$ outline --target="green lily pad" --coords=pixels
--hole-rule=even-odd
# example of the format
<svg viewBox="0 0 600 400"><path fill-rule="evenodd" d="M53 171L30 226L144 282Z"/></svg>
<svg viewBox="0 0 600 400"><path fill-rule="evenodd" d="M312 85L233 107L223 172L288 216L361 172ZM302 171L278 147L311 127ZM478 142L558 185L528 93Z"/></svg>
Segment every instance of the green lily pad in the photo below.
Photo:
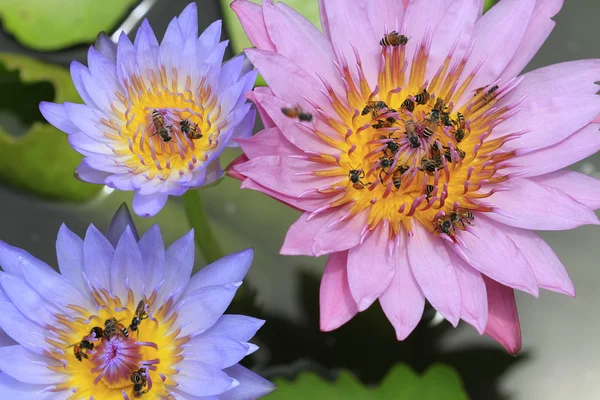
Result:
<svg viewBox="0 0 600 400"><path fill-rule="evenodd" d="M69 145L66 134L45 123L37 107L40 100L55 101L61 103L65 101L82 102L73 86L68 70L60 67L40 62L29 57L0 52L0 93L11 93L4 98L10 98L10 102L0 101L1 117L9 115L14 119L28 124L22 136L18 137L18 132L4 130L8 124L0 125L0 182L32 194L56 200L83 201L90 198L101 189L101 185L94 185L81 182L75 179L73 173L82 157ZM28 93L31 97L23 96L21 91ZM46 97L54 92L54 98Z"/></svg>
<svg viewBox="0 0 600 400"><path fill-rule="evenodd" d="M82 43L92 43L99 31L108 30L115 27L125 14L137 0L81 0L64 2L64 0L2 0L0 4L0 18L6 31L14 36L21 43L36 50L47 51L56 50Z"/></svg>
<svg viewBox="0 0 600 400"><path fill-rule="evenodd" d="M412 400L468 400L467 396L463 389L459 376L452 368L441 364L431 366L422 376L416 375L407 365L396 365L390 370L380 386L373 388L363 386L349 371L343 371L333 383L326 381L312 373L303 372L292 382L280 379L274 381L278 386L277 390L267 398L271 400L283 399L288 400Z"/></svg>

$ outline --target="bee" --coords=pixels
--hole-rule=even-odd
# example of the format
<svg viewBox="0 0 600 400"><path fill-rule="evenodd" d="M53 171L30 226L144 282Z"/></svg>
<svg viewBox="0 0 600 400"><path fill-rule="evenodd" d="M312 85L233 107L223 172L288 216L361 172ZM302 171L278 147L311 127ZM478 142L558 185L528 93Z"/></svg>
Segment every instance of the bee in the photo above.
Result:
<svg viewBox="0 0 600 400"><path fill-rule="evenodd" d="M405 99L401 106L401 108L407 109L408 111L413 112L415 108L415 104L413 100L409 98L408 98L406 99Z"/></svg>
<svg viewBox="0 0 600 400"><path fill-rule="evenodd" d="M387 154L387 152L391 153L391 155L393 155L399 151L400 145L395 142L394 139L399 139L397 138L392 138L390 133L390 136L380 136L380 139L384 140L387 139L392 139L392 141L387 142L386 145L386 149L384 149L384 154Z"/></svg>
<svg viewBox="0 0 600 400"><path fill-rule="evenodd" d="M432 136L437 129L437 122L429 120L426 120L424 124L423 135L424 137L428 138Z"/></svg>
<svg viewBox="0 0 600 400"><path fill-rule="evenodd" d="M434 191L434 186L429 184L427 185L426 186L425 192L426 196L426 199L429 200L433 191Z"/></svg>
<svg viewBox="0 0 600 400"><path fill-rule="evenodd" d="M412 148L417 148L421 146L420 138L416 132L416 123L412 120L407 120L405 123L405 127L406 131L405 133Z"/></svg>
<svg viewBox="0 0 600 400"><path fill-rule="evenodd" d="M470 221L474 219L474 217L471 211L467 210L457 210L459 211L454 211L450 214L450 218L452 222L456 225L460 223L464 229L465 223L471 225Z"/></svg>
<svg viewBox="0 0 600 400"><path fill-rule="evenodd" d="M430 113L430 118L429 118L431 122L436 124L439 123L441 115L444 109L444 103L443 99L439 98L438 98L431 112Z"/></svg>
<svg viewBox="0 0 600 400"><path fill-rule="evenodd" d="M285 107L281 108L282 113L288 117L293 118L298 118L300 121L311 122L313 118L312 114L308 113L303 110L298 106L289 108Z"/></svg>
<svg viewBox="0 0 600 400"><path fill-rule="evenodd" d="M105 320L105 324L104 331L103 330L104 337L109 339L115 335L121 334L125 338L129 337L129 332L127 328L113 317L113 318Z"/></svg>
<svg viewBox="0 0 600 400"><path fill-rule="evenodd" d="M409 39L409 38L395 31L392 31L385 36L380 40L379 44L384 47L389 46L396 47L402 45L402 46L406 45Z"/></svg>
<svg viewBox="0 0 600 400"><path fill-rule="evenodd" d="M392 158L388 158L384 156L379 158L380 162L380 166L383 168L387 168L391 167L393 163L393 159Z"/></svg>
<svg viewBox="0 0 600 400"><path fill-rule="evenodd" d="M165 123L163 114L158 110L154 109L151 115L153 124L156 130L156 131L153 135L159 134L164 142L168 142L172 139L170 135L169 131L171 127L169 126L165 127Z"/></svg>
<svg viewBox="0 0 600 400"><path fill-rule="evenodd" d="M366 106L362 109L361 115L367 115L371 111L374 118L378 115L386 112L389 111L389 108L385 102L381 101L369 101Z"/></svg>
<svg viewBox="0 0 600 400"><path fill-rule="evenodd" d="M453 126L453 122L450 117L450 114L446 112L442 112L441 115L441 120L444 126Z"/></svg>
<svg viewBox="0 0 600 400"><path fill-rule="evenodd" d="M427 91L426 89L423 89L423 91L415 96L415 102L418 104L423 105L427 103L430 100L431 96Z"/></svg>
<svg viewBox="0 0 600 400"><path fill-rule="evenodd" d="M494 85L486 92L482 98L486 104L493 98L493 93L500 88L499 87L498 85ZM474 90L474 97L478 96L486 87L481 87Z"/></svg>
<svg viewBox="0 0 600 400"><path fill-rule="evenodd" d="M406 171L403 167L399 167L393 172L392 177L392 181L396 189L400 189L402 182L401 178L405 171Z"/></svg>
<svg viewBox="0 0 600 400"><path fill-rule="evenodd" d="M362 180L365 176L365 172L360 168L356 168L355 170L354 168L349 171L349 175L348 175L350 180L353 184L353 188L358 190L362 190L364 187L369 185L371 183L363 183Z"/></svg>
<svg viewBox="0 0 600 400"><path fill-rule="evenodd" d="M147 386L146 370L143 367L138 370L131 373L130 379L133 384L133 391L134 397L139 398L148 391L143 388Z"/></svg>
<svg viewBox="0 0 600 400"><path fill-rule="evenodd" d="M458 112L457 113L457 122L456 120L459 129L464 129L466 124L465 121L464 115L462 113Z"/></svg>
<svg viewBox="0 0 600 400"><path fill-rule="evenodd" d="M423 157L421 161L421 165L420 169L431 175L432 174L434 173L436 169L440 169L444 166L443 165L440 158L436 157L433 158Z"/></svg>
<svg viewBox="0 0 600 400"><path fill-rule="evenodd" d="M409 170L410 168L410 166L406 165L402 165L398 167L398 169L401 173L402 174L403 174Z"/></svg>
<svg viewBox="0 0 600 400"><path fill-rule="evenodd" d="M194 123L189 121L189 119L187 119L180 121L181 131L183 133L189 138L192 139L199 139L203 137L203 135L199 130L198 126Z"/></svg>
<svg viewBox="0 0 600 400"><path fill-rule="evenodd" d="M83 339L78 343L73 346L74 348L74 354L77 360L81 362L83 358L87 359L89 358L87 354L84 350L86 349L93 350L94 346L94 344L90 341L86 339Z"/></svg>
<svg viewBox="0 0 600 400"><path fill-rule="evenodd" d="M464 130L459 128L454 133L455 140L459 143L464 139L465 134Z"/></svg>
<svg viewBox="0 0 600 400"><path fill-rule="evenodd" d="M138 304L135 311L135 314L130 325L129 326L129 330L133 332L139 331L138 330L138 328L142 320L148 318L148 314L146 311L146 303L142 299Z"/></svg>
<svg viewBox="0 0 600 400"><path fill-rule="evenodd" d="M450 217L442 217L436 221L434 231L439 231L444 234L451 236L453 236L455 232L454 224L453 223Z"/></svg>
<svg viewBox="0 0 600 400"><path fill-rule="evenodd" d="M386 127L390 127L393 125L387 120L377 120L377 123L376 123L371 126L375 129L380 129ZM395 121L394 119L393 121Z"/></svg>

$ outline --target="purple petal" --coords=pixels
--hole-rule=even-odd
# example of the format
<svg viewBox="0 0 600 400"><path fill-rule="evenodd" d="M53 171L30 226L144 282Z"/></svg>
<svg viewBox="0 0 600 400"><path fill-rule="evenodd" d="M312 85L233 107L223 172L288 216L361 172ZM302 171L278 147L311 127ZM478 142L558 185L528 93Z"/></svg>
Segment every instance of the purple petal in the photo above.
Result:
<svg viewBox="0 0 600 400"><path fill-rule="evenodd" d="M226 284L226 285L212 286L198 289L184 297L181 301L181 306L178 312L178 322L182 329L181 335L188 335L195 336L202 333L212 326L219 319L231 302L240 284Z"/></svg>
<svg viewBox="0 0 600 400"><path fill-rule="evenodd" d="M145 195L139 193L135 193L132 204L134 212L138 215L144 217L151 217L157 214L164 206L168 198L168 195L164 193L156 193Z"/></svg>
<svg viewBox="0 0 600 400"><path fill-rule="evenodd" d="M23 274L21 264L26 261L48 271L54 271L53 268L42 261L36 258L24 250L9 245L4 242L0 241L0 265L4 271L17 276L22 276Z"/></svg>
<svg viewBox="0 0 600 400"><path fill-rule="evenodd" d="M238 364L227 369L225 371L228 375L238 381L240 385L220 395L219 396L219 400L254 400L267 395L275 390L276 386L248 369Z"/></svg>
<svg viewBox="0 0 600 400"><path fill-rule="evenodd" d="M116 247L124 231L129 227L136 241L140 240L134 223L132 217L126 204L122 203L110 222L107 232L106 237L109 240L113 247Z"/></svg>
<svg viewBox="0 0 600 400"><path fill-rule="evenodd" d="M242 315L231 315L227 314L221 316L211 327L202 334L203 337L213 336L220 337L225 337L242 342L248 342L264 324L266 321L255 318Z"/></svg>
<svg viewBox="0 0 600 400"><path fill-rule="evenodd" d="M104 32L100 32L96 38L95 47L98 52L99 52L115 65L117 56L117 46Z"/></svg>
<svg viewBox="0 0 600 400"><path fill-rule="evenodd" d="M47 357L30 352L20 345L8 346L0 347L0 370L11 377L25 383L34 384L43 384L48 385L61 383L69 380L69 375L60 373L51 370L46 366L51 366L55 367L62 366L59 362Z"/></svg>
<svg viewBox="0 0 600 400"><path fill-rule="evenodd" d="M146 231L138 243L138 246L142 255L143 264L145 265L148 274L145 278L145 283L144 294L150 296L151 293L164 278L164 268L165 258L164 243L161 234L160 228L157 224Z"/></svg>
<svg viewBox="0 0 600 400"><path fill-rule="evenodd" d="M194 230L192 229L185 235L171 244L165 253L164 272L164 282L160 289L159 295L156 303L161 304L167 298L175 293L177 293L174 299L176 301L183 292L183 290L188 284L194 264L195 253Z"/></svg>
<svg viewBox="0 0 600 400"><path fill-rule="evenodd" d="M143 262L141 252L137 244L137 241L132 232L130 227L127 226L120 239L116 247L110 269L111 293L124 301L128 296L128 289L131 289L135 296L139 296L142 291L144 277L148 274L147 267Z"/></svg>
<svg viewBox="0 0 600 400"><path fill-rule="evenodd" d="M104 184L107 182L107 178L112 174L102 171L99 171L89 166L86 160L87 159L83 159L75 171L75 176L78 180L90 183L97 184Z"/></svg>
<svg viewBox="0 0 600 400"><path fill-rule="evenodd" d="M23 314L30 320L41 326L52 325L57 323L51 314L61 311L54 305L49 303L21 278L9 274L3 273L0 276L0 283L4 291L11 301L19 310Z"/></svg>
<svg viewBox="0 0 600 400"><path fill-rule="evenodd" d="M422 316L425 304L425 297L411 270L407 252L406 237L402 235L400 238L400 244L397 250L396 269L394 277L386 291L380 296L379 301L386 316L395 328L396 336L399 341L406 339L418 324Z"/></svg>
<svg viewBox="0 0 600 400"><path fill-rule="evenodd" d="M196 3L194 2L187 5L178 18L178 22L183 35L184 40L191 38L196 39L198 36L198 12Z"/></svg>
<svg viewBox="0 0 600 400"><path fill-rule="evenodd" d="M40 111L46 120L51 124L62 131L68 134L72 134L76 133L80 131L78 127L74 125L68 117L64 106L65 105L42 101L39 106Z"/></svg>
<svg viewBox="0 0 600 400"><path fill-rule="evenodd" d="M238 382L216 367L197 361L193 361L185 359L174 366L180 371L171 378L178 384L177 388L182 391L195 396L207 396L220 394L236 386Z"/></svg>
<svg viewBox="0 0 600 400"><path fill-rule="evenodd" d="M28 350L38 354L43 355L44 350L50 350L53 346L46 342L45 338L47 335L47 328L39 325L35 323L23 315L12 303L4 301L0 301L0 326L9 336Z"/></svg>
<svg viewBox="0 0 600 400"><path fill-rule="evenodd" d="M347 267L348 251L333 253L329 258L323 275L321 280L319 297L320 299L320 329L325 332L335 330L350 320L357 314L358 310L357 304L351 294L348 280Z"/></svg>
<svg viewBox="0 0 600 400"><path fill-rule="evenodd" d="M86 276L92 285L98 288L110 289L110 268L114 253L114 248L108 240L94 225L90 225L86 233L83 246L84 258L84 265Z"/></svg>
<svg viewBox="0 0 600 400"><path fill-rule="evenodd" d="M253 249L246 249L223 257L205 267L194 275L190 280L184 292L189 293L202 287L220 285L231 283L236 283L242 281L246 275L252 262L253 256Z"/></svg>
<svg viewBox="0 0 600 400"><path fill-rule="evenodd" d="M83 275L84 269L83 240L67 228L65 224L62 224L59 230L58 237L56 243L56 251L58 263L61 275L67 279L83 293L87 293L89 289Z"/></svg>
<svg viewBox="0 0 600 400"><path fill-rule="evenodd" d="M407 247L411 270L423 293L434 308L456 327L460 318L461 298L459 283L450 258L440 238L436 237L418 222L412 225L413 236L408 238Z"/></svg>
<svg viewBox="0 0 600 400"><path fill-rule="evenodd" d="M529 263L523 254L511 239L503 232L501 224L497 224L482 216L476 214L473 228L479 237L467 232L459 234L466 247L458 251L456 245L448 246L469 264L482 273L504 285L527 292L537 297L539 293L536 279Z"/></svg>
<svg viewBox="0 0 600 400"><path fill-rule="evenodd" d="M394 276L395 268L395 261L391 255L387 251L389 243L389 228L380 223L376 229L369 233L367 237L363 243L349 250L347 267L349 287L352 295L358 306L358 310L362 311L366 309L386 290Z"/></svg>
<svg viewBox="0 0 600 400"><path fill-rule="evenodd" d="M0 398L7 399L32 400L65 400L73 394L66 390L58 394L55 392L43 392L43 391L47 385L35 385L21 382L4 373L0 373ZM58 397L63 393L65 397Z"/></svg>
<svg viewBox="0 0 600 400"><path fill-rule="evenodd" d="M514 217L512 218L494 213L488 213L489 218L507 225L525 229L548 230L563 230L572 229L587 224L599 224L598 218L592 210L561 191L552 187L542 185L526 179L510 179L501 185L511 190L495 193L489 197L489 201L503 211Z"/></svg>
<svg viewBox="0 0 600 400"><path fill-rule="evenodd" d="M192 339L186 344L187 346L183 354L185 360L198 361L212 366L221 369L229 367L237 363L245 357L248 353L250 346L233 339L224 337L208 336L202 335Z"/></svg>

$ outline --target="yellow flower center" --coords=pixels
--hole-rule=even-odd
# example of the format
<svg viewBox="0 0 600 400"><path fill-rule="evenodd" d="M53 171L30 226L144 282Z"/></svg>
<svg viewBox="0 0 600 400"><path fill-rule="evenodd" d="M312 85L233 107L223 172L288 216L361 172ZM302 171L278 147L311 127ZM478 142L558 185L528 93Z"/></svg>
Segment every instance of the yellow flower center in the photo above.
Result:
<svg viewBox="0 0 600 400"><path fill-rule="evenodd" d="M218 136L226 126L226 119L221 118L221 108L218 104L216 95L204 78L198 83L193 83L190 77L179 77L176 68L169 72L168 76L164 65L158 73L150 70L125 82L126 93L114 92L119 101L111 105L114 115L107 120L102 118L104 135L112 141L111 146L116 154L123 157L116 161L127 167L133 173L142 173L149 180L157 176L163 181L173 174L183 175L189 170L193 170L204 163L218 144Z"/></svg>
<svg viewBox="0 0 600 400"><path fill-rule="evenodd" d="M323 163L324 168L314 173L318 176L339 176L343 179L339 184L319 191L326 193L343 193L342 197L326 208L351 205L349 216L368 211L369 230L383 221L390 227L390 236L395 237L403 227L410 233L410 220L414 218L444 239L455 241L456 229L467 230L474 218L471 211L491 211L493 208L471 201L492 195L492 191L482 191L483 186L503 181L509 178L499 172L515 153L498 151L506 141L519 136L518 133L495 139L489 139L492 129L502 118L506 118L514 105L497 108L498 98L513 88L517 82L510 82L500 88L495 82L475 91L470 100L460 107L456 107L458 99L464 94L476 71L470 74L463 82L458 81L468 60L468 54L451 68L452 51L435 76L427 83L424 78L427 61L427 44L420 46L410 68L410 75L406 76L407 64L404 45L384 45L381 50L384 64L379 74L377 87L373 90L366 81L359 61L359 82L352 77L348 64L341 64L340 72L347 90L344 98L337 95L331 86L325 84L332 106L338 116L333 117L314 105L323 120L338 133L335 137L319 131L315 132L321 139L341 151L339 155L323 154L308 157L312 161Z"/></svg>
<svg viewBox="0 0 600 400"><path fill-rule="evenodd" d="M62 366L48 368L71 376L68 380L55 388L54 391L73 390L73 398L90 398L112 400L127 398L170 398L168 387L177 385L170 377L178 372L172 366L182 360L183 345L189 341L189 336L178 337L181 330L173 326L178 314L172 310L173 300L167 300L160 308L154 304L156 300L156 292L149 298L135 303L133 293L130 289L127 302L124 306L120 299L112 296L105 289L93 291L98 310L90 311L75 305L67 306L73 311L72 315L56 314L57 326L46 326L53 335L45 340L55 348L46 352L47 356L62 362Z"/></svg>

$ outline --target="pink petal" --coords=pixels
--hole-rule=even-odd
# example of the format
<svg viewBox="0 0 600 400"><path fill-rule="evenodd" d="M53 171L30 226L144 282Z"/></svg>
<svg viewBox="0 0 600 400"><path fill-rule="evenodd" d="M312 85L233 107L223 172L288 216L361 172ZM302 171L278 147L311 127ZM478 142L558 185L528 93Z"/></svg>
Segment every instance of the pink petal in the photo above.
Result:
<svg viewBox="0 0 600 400"><path fill-rule="evenodd" d="M314 238L317 233L332 217L337 211L325 211L311 218L311 213L306 212L302 214L298 220L291 225L286 235L280 254L285 255L298 255L315 256L313 249L315 243Z"/></svg>
<svg viewBox="0 0 600 400"><path fill-rule="evenodd" d="M463 96L464 99L472 96L470 90L490 84L499 77L514 55L525 33L536 2L535 0L503 0L495 5L477 21L473 36L475 43L473 51L466 65L463 75L465 77L472 72L473 68L485 57L485 62Z"/></svg>
<svg viewBox="0 0 600 400"><path fill-rule="evenodd" d="M347 264L348 252L339 252L331 255L328 260L321 282L320 289L320 329L325 332L335 330L350 320L357 314L358 310L357 306L350 292L348 281L346 265Z"/></svg>
<svg viewBox="0 0 600 400"><path fill-rule="evenodd" d="M275 127L274 123L266 113L264 109L260 106L255 98L255 93L267 94L273 96L272 91L267 87L256 87L253 91L246 93L245 97L254 103L260 116L260 118L265 128L270 128Z"/></svg>
<svg viewBox="0 0 600 400"><path fill-rule="evenodd" d="M321 32L310 22L295 10L283 3L278 3L276 6L263 1L263 10L266 26L278 53L295 62L301 68L317 79L321 76L332 85L338 93L344 93L339 73L334 64L335 53L331 43L325 35Z"/></svg>
<svg viewBox="0 0 600 400"><path fill-rule="evenodd" d="M389 228L380 223L374 230L368 233L364 243L349 250L348 255L348 277L350 289L353 297L358 305L358 310L363 311L369 307L387 288L393 278L395 270L395 261L388 251L389 239Z"/></svg>
<svg viewBox="0 0 600 400"><path fill-rule="evenodd" d="M304 122L300 122L296 119L288 117L282 113L282 108L293 105L274 96L256 93L254 97L258 103L265 111L271 120L280 128L281 132L286 138L290 142L302 150L328 154L339 154L340 150L329 145L317 137L310 129L312 128Z"/></svg>
<svg viewBox="0 0 600 400"><path fill-rule="evenodd" d="M449 3L447 10L443 14L439 24L433 25L434 31L430 54L427 66L426 79L430 79L438 70L448 55L455 42L460 34L460 41L455 51L451 65L460 57L462 57L468 49L476 21L480 17L483 1L481 0L467 0L463 1L457 1Z"/></svg>
<svg viewBox="0 0 600 400"><path fill-rule="evenodd" d="M561 190L579 202L585 205L591 209L595 210L600 208L600 180L574 171L564 170L532 178L533 181L539 184L552 187Z"/></svg>
<svg viewBox="0 0 600 400"><path fill-rule="evenodd" d="M245 155L250 159L263 156L272 155L296 155L301 153L299 149L288 141L282 134L279 128L266 128L255 135L251 137L236 140L240 145Z"/></svg>
<svg viewBox="0 0 600 400"><path fill-rule="evenodd" d="M548 147L565 139L575 132L589 124L597 115L600 108L600 96L594 95L586 95L574 92L556 92L553 96L542 98L537 97L527 98L521 107L521 111L496 127L492 137L499 137L526 129L531 130L519 138L508 142L501 148L504 150L516 150L527 148L535 149ZM569 107L564 106L569 103Z"/></svg>
<svg viewBox="0 0 600 400"><path fill-rule="evenodd" d="M382 37L386 34L394 30L401 30L405 9L404 4L396 0L363 0L373 31L377 37Z"/></svg>
<svg viewBox="0 0 600 400"><path fill-rule="evenodd" d="M504 81L518 75L524 69L541 47L553 30L555 23L551 18L557 14L562 7L564 0L538 0L533 12L526 31L521 42L518 47L513 58L507 66L501 76Z"/></svg>
<svg viewBox="0 0 600 400"><path fill-rule="evenodd" d="M511 354L516 355L520 350L522 346L521 332L517 309L514 297L514 291L510 288L500 284L484 276L488 298L488 321L485 332L486 334L499 343Z"/></svg>
<svg viewBox="0 0 600 400"><path fill-rule="evenodd" d="M299 159L288 156L263 156L252 159L245 163L236 166L235 170L243 175L268 188L289 196L297 197L309 190L314 189L319 189L336 184L346 178L346 176L334 176L326 177L310 175L303 175L303 173L312 173L322 169L324 164ZM322 196L321 194L309 194L305 196L313 198Z"/></svg>
<svg viewBox="0 0 600 400"><path fill-rule="evenodd" d="M259 49L275 51L275 47L270 38L267 32L263 17L262 8L258 5L252 2L245 0L235 0L230 5L232 9L238 17L251 43Z"/></svg>
<svg viewBox="0 0 600 400"><path fill-rule="evenodd" d="M320 20L323 33L325 34L327 38L331 41L331 35L325 7L325 0L318 0L319 10Z"/></svg>
<svg viewBox="0 0 600 400"><path fill-rule="evenodd" d="M519 228L541 230L562 230L573 229L582 225L600 223L593 211L558 189L536 183L527 179L511 179L501 184L503 187L511 190L495 193L487 199L504 212L509 214L512 218L495 213L487 213L488 217L501 223Z"/></svg>
<svg viewBox="0 0 600 400"><path fill-rule="evenodd" d="M343 207L338 210L327 223L322 226L314 237L313 254L316 256L347 250L360 244L362 229L366 226L369 215L368 211L361 212L357 215L350 216L342 221L338 222L342 217L346 217L351 207Z"/></svg>
<svg viewBox="0 0 600 400"><path fill-rule="evenodd" d="M354 65L356 61L355 54L352 45L355 47L361 59L365 76L371 87L375 86L378 73L378 67L380 52L379 40L373 30L363 3L355 0L326 0L325 5L326 15L328 22L331 39L332 44L340 47L343 56L349 65ZM350 71L354 74L356 71L353 67Z"/></svg>
<svg viewBox="0 0 600 400"><path fill-rule="evenodd" d="M285 195L273 190L267 188L257 183L250 179L243 179L246 178L240 175L243 181L241 185L241 189L248 189L260 191L281 202L300 211L314 211L326 204L330 204L340 198L343 194L322 195L322 197L310 198L299 198Z"/></svg>
<svg viewBox="0 0 600 400"><path fill-rule="evenodd" d="M426 229L417 221L412 227L414 235L407 240L408 256L412 272L425 296L434 308L456 327L460 318L461 296L458 279L449 256L441 240Z"/></svg>
<svg viewBox="0 0 600 400"><path fill-rule="evenodd" d="M510 161L516 165L505 170L506 173L518 172L521 177L529 177L541 175L561 169L586 158L594 154L600 150L600 136L599 129L600 125L596 124L590 124L570 136L564 140L551 146L538 150L519 155Z"/></svg>
<svg viewBox="0 0 600 400"><path fill-rule="evenodd" d="M496 224L485 217L477 214L474 219L472 228L479 237L467 232L459 234L466 247L458 248L458 244L450 247L469 264L483 274L503 284L529 293L537 297L539 292L535 276L526 258L509 236L504 233L500 224Z"/></svg>
<svg viewBox="0 0 600 400"><path fill-rule="evenodd" d="M312 110L312 106L305 101L304 97L310 99L317 104L330 115L335 115L331 105L321 91L321 84L291 60L276 53L255 49L246 49L245 52L247 56L252 63L259 71L273 92L277 97L286 101L292 105L299 105L306 110Z"/></svg>
<svg viewBox="0 0 600 400"><path fill-rule="evenodd" d="M534 273L539 287L571 296L575 297L575 290L566 270L564 266L550 247L541 237L534 232L517 228L507 227L503 227L504 232L511 238L527 259Z"/></svg>
<svg viewBox="0 0 600 400"><path fill-rule="evenodd" d="M485 284L480 273L452 252L448 252L455 270L459 284L461 296L461 303L460 318L475 327L480 334L483 334L487 323L488 313L488 305Z"/></svg>
<svg viewBox="0 0 600 400"><path fill-rule="evenodd" d="M406 240L406 236L400 235L400 243L396 250L396 268L394 276L389 286L379 298L380 303L385 314L394 327L398 341L404 340L414 329L418 325L423 313L425 302L425 298L419 286L412 273L407 253Z"/></svg>

